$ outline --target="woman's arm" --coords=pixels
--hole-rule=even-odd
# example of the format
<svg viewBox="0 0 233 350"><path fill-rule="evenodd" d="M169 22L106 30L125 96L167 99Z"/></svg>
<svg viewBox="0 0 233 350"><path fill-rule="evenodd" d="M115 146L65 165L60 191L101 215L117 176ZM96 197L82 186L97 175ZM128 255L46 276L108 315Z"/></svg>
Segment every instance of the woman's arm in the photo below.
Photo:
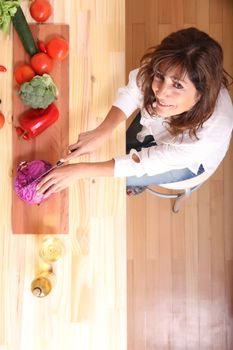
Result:
<svg viewBox="0 0 233 350"><path fill-rule="evenodd" d="M99 147L105 142L112 132L121 122L126 120L135 110L142 107L142 93L137 84L136 78L138 73L138 69L132 70L129 75L129 80L127 85L119 89L118 98L114 101L113 105L102 123L98 127L93 130L82 133L79 136L77 142L69 146L69 153L61 160L67 161L84 154L90 153L94 151Z"/></svg>
<svg viewBox="0 0 233 350"><path fill-rule="evenodd" d="M82 133L80 133L79 137L77 142L69 146L69 154L61 159L65 162L84 154L87 154L93 152L103 144L113 131L120 123L126 120L126 117L123 111L117 107L112 106L109 112L104 120L96 129Z"/></svg>
<svg viewBox="0 0 233 350"><path fill-rule="evenodd" d="M122 121L126 121L126 117L127 118L125 114L120 108L113 106L112 106L105 119L104 120L97 128L98 129L105 133L110 134Z"/></svg>
<svg viewBox="0 0 233 350"><path fill-rule="evenodd" d="M58 192L62 190L75 183L78 179L85 178L104 176L114 176L114 170L115 162L113 159L108 161L103 162L89 163L81 163L64 165L52 171L40 181L40 182L37 186L37 193L39 194L43 193L47 196L53 193Z"/></svg>

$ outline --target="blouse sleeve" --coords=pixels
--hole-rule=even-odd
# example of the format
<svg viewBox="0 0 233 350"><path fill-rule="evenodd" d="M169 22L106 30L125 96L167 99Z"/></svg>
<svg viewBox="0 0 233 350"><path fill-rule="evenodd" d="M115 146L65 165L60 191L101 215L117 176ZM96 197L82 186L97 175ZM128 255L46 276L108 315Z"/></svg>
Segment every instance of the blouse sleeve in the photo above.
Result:
<svg viewBox="0 0 233 350"><path fill-rule="evenodd" d="M139 152L134 149L131 150L129 154L124 156L115 158L115 169L114 176L117 177L132 176L134 175L139 177L145 174L149 175L154 175L166 172L172 169L180 169L184 168L189 167L190 164L194 164L196 159L199 165L198 156L203 148L197 144L193 144L185 145L180 146L165 144L154 146L147 148L143 148ZM140 161L141 162L135 162L132 158L133 154L136 154Z"/></svg>
<svg viewBox="0 0 233 350"><path fill-rule="evenodd" d="M131 71L129 75L129 80L127 85L123 87L121 87L118 91L118 96L116 100L114 101L113 106L117 107L123 111L127 118L137 109L142 107L142 101L143 97L140 89L137 84L136 78L138 73L138 69L134 69L136 70Z"/></svg>

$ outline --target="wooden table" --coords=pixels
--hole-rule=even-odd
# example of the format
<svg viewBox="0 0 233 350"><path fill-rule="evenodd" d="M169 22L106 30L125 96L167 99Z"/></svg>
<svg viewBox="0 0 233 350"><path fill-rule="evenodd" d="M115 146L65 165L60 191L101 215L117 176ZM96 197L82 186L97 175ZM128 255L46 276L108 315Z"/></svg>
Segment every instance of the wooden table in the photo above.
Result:
<svg viewBox="0 0 233 350"><path fill-rule="evenodd" d="M69 190L69 235L61 235L66 251L65 257L55 265L56 284L50 295L43 299L38 299L31 294L30 285L36 274L42 267L37 255L42 236L38 235L13 235L11 226L12 156L12 74L13 70L12 57L12 31L8 37L0 33L0 42L3 49L0 53L0 64L6 65L8 72L0 75L0 88L1 108L6 118L6 124L0 131L1 154L0 193L1 202L0 215L0 248L1 260L0 281L1 287L0 310L0 350L65 350L81 349L126 350L126 241L124 180L93 178L81 180ZM54 6L54 13L49 22L58 23L66 23L70 25L70 120L69 139L71 144L75 141L79 133L95 127L103 120L117 92L118 87L125 83L124 68L125 45L124 32L124 0L103 1L60 0L51 2ZM115 155L124 153L124 124L114 132L108 143L91 155L81 158L92 161L109 159ZM22 6L28 19L30 18L27 8L28 1L24 0Z"/></svg>

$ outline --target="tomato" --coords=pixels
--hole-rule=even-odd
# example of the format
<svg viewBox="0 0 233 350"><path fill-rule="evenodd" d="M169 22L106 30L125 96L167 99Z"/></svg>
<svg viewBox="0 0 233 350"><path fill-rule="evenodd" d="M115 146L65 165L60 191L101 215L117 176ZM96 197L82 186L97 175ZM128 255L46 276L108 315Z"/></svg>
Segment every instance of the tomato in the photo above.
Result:
<svg viewBox="0 0 233 350"><path fill-rule="evenodd" d="M37 74L41 75L45 73L49 74L52 69L52 60L46 53L40 52L32 56L31 61L31 65Z"/></svg>
<svg viewBox="0 0 233 350"><path fill-rule="evenodd" d="M3 113L0 112L0 128L2 128L5 122L5 118L3 114Z"/></svg>
<svg viewBox="0 0 233 350"><path fill-rule="evenodd" d="M69 47L68 43L64 38L57 36L49 41L46 46L47 51L50 57L54 59L60 60L64 60L67 56L69 51Z"/></svg>
<svg viewBox="0 0 233 350"><path fill-rule="evenodd" d="M38 22L45 22L51 15L52 11L52 7L48 0L36 0L32 1L29 9L30 11L30 13L33 19Z"/></svg>
<svg viewBox="0 0 233 350"><path fill-rule="evenodd" d="M19 66L15 69L14 75L16 82L20 85L31 80L35 75L35 72L29 64L23 64Z"/></svg>

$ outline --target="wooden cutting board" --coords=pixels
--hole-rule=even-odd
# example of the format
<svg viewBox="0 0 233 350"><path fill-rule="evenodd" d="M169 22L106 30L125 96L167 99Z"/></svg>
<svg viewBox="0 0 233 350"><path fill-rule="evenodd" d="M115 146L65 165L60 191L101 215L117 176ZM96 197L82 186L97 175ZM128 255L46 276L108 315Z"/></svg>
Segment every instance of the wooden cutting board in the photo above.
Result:
<svg viewBox="0 0 233 350"><path fill-rule="evenodd" d="M15 129L19 124L19 117L30 107L24 106L17 94L18 87L13 77L13 120L12 137L13 143L12 147L13 157L13 183L16 172L17 166L21 161L43 160L47 160L53 165L63 156L68 145L69 129L69 56L64 61L60 62L54 61L52 72L50 74L58 88L59 94L58 98L55 102L60 112L59 119L41 134L37 136L34 140L27 141L18 139ZM45 202L39 205L30 205L25 203L16 196L13 185L12 186L12 229L14 234L61 234L68 233L68 190L65 190L52 196ZM45 41L56 35L60 35L69 41L69 25L43 24L32 24L30 26L35 40L39 39ZM13 68L22 63L30 63L30 56L26 53L16 32L14 30L13 37Z"/></svg>

